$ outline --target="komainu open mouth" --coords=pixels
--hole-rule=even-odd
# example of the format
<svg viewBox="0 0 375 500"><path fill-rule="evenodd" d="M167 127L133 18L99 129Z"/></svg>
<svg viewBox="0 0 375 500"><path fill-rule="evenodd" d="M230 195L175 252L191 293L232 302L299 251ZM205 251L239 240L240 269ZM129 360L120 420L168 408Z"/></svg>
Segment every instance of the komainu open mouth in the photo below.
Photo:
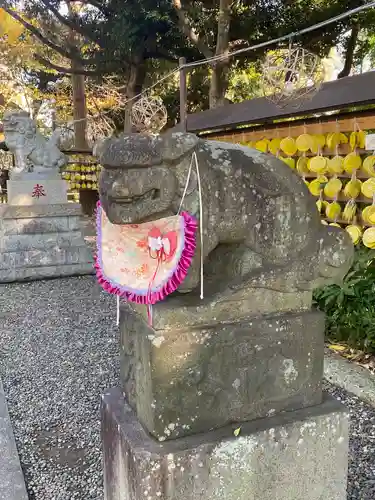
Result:
<svg viewBox="0 0 375 500"><path fill-rule="evenodd" d="M132 204L136 203L140 201L155 200L159 198L159 193L161 192L157 189L152 189L140 195L134 195L126 197L113 197L113 201L120 204Z"/></svg>

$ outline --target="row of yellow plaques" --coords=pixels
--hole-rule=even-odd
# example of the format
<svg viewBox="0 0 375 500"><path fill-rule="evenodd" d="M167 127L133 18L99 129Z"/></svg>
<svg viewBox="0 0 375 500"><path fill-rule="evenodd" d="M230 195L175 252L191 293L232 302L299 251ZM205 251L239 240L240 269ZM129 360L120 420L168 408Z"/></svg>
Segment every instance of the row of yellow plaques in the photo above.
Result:
<svg viewBox="0 0 375 500"><path fill-rule="evenodd" d="M341 192L346 198L355 199L362 195L367 199L373 200L375 193L375 178L370 178L364 181L358 180L354 174L350 180L344 181L336 177L329 178L324 175L320 175L315 179L311 181L304 180L312 195L317 197L323 194L328 198L333 199L338 197Z"/></svg>
<svg viewBox="0 0 375 500"><path fill-rule="evenodd" d="M355 246L361 242L367 247L371 249L375 249L375 227L371 227L364 230L362 227L356 224L348 225L344 228L350 236ZM334 222L329 224L329 225L337 227L342 227L338 222ZM323 220L322 223L327 224L329 223Z"/></svg>
<svg viewBox="0 0 375 500"><path fill-rule="evenodd" d="M357 148L365 148L366 136L366 132L362 131L358 131L347 135L341 132L331 133L326 135L322 134L313 135L305 133L295 138L290 136L282 138L276 137L272 139L263 138L255 142L251 141L241 143L264 152L268 152L274 155L278 155L281 151L288 156L295 156L297 152L304 153L310 152L318 154L325 147L333 151L342 144L349 144L353 152Z"/></svg>

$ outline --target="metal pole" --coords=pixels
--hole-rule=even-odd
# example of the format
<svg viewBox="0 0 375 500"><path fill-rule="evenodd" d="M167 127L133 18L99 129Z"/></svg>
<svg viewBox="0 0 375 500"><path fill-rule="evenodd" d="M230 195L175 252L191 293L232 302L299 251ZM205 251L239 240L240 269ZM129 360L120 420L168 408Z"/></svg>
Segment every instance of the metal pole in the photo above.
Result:
<svg viewBox="0 0 375 500"><path fill-rule="evenodd" d="M183 133L187 131L187 85L186 70L184 67L186 63L186 59L183 57L179 58L180 76L180 129Z"/></svg>

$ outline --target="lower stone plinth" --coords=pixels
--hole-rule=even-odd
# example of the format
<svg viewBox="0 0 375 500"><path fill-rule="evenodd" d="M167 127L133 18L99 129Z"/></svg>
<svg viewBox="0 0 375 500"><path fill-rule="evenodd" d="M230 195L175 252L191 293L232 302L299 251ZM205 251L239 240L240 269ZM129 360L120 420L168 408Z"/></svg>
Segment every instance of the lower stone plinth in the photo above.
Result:
<svg viewBox="0 0 375 500"><path fill-rule="evenodd" d="M6 205L0 206L0 282L8 282L79 275L93 274L93 258L84 240L81 228L81 210L78 204L65 203L54 205L16 206Z"/></svg>
<svg viewBox="0 0 375 500"><path fill-rule="evenodd" d="M340 403L326 395L321 405L241 424L239 436L234 437L234 431L239 425L228 426L219 430L160 443L147 434L124 399L119 389L113 389L102 397L102 434L104 450L104 470L105 500L233 500L346 500L348 448L348 414Z"/></svg>

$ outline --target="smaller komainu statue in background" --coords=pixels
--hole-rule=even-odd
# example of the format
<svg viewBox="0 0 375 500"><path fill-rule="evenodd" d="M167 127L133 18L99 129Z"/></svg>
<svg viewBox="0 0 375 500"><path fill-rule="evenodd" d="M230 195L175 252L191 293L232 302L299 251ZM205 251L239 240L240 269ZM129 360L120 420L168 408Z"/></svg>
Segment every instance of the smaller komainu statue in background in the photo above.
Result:
<svg viewBox="0 0 375 500"><path fill-rule="evenodd" d="M23 177L27 178L33 175L43 177L60 178L60 169L67 164L67 158L59 149L57 145L58 137L55 133L48 139L43 136L38 130L36 125L27 112L10 110L6 112L3 119L5 142L8 148L15 156L15 166L12 170L10 175L11 179Z"/></svg>

